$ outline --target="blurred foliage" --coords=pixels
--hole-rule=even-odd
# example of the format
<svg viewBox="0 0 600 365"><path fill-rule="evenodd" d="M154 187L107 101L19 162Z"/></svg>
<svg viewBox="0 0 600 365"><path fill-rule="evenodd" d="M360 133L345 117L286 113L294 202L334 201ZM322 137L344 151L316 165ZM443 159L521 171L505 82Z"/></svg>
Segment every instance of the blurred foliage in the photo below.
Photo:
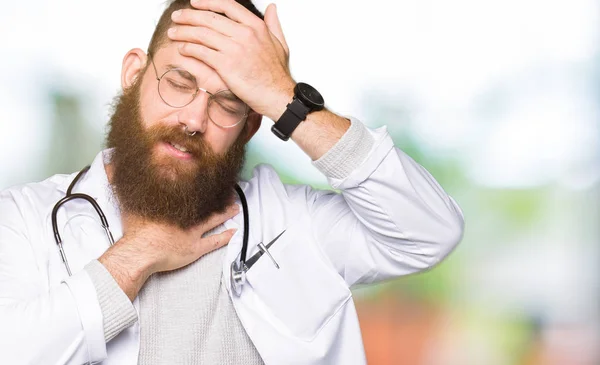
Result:
<svg viewBox="0 0 600 365"><path fill-rule="evenodd" d="M487 343L494 344L494 349L489 350L495 352L498 358L505 358L503 363L512 364L521 364L529 354L533 343L536 339L536 327L531 318L510 316L491 316L489 312L484 308L479 308L476 310L464 311L461 313L457 313L457 318L467 333L471 336L476 337L485 338ZM470 342L475 343L480 342L474 339Z"/></svg>
<svg viewBox="0 0 600 365"><path fill-rule="evenodd" d="M81 169L92 162L96 154L102 149L103 137L91 128L87 122L83 109L83 100L81 96L71 93L67 93L57 90L50 90L49 95L49 101L52 107L51 127L49 136L50 142L50 149L45 157L47 162L44 166L48 175L59 173L71 173Z"/></svg>
<svg viewBox="0 0 600 365"><path fill-rule="evenodd" d="M552 194L551 187L546 188L524 189L475 189L471 192L481 205L493 208L494 214L501 217L506 220L508 224L516 230L522 230L528 227L543 214L546 207L549 195Z"/></svg>

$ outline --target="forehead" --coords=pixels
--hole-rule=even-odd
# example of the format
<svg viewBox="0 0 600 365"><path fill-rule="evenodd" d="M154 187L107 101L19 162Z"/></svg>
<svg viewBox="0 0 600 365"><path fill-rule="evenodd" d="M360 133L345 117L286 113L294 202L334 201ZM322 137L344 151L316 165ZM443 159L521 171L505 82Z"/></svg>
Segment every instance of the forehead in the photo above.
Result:
<svg viewBox="0 0 600 365"><path fill-rule="evenodd" d="M177 44L171 42L158 49L156 53L151 56L155 63L159 75L171 68L179 68L184 70L195 77L198 85L204 88L218 90L227 88L225 84L216 71L201 61L195 58L181 55L178 50Z"/></svg>

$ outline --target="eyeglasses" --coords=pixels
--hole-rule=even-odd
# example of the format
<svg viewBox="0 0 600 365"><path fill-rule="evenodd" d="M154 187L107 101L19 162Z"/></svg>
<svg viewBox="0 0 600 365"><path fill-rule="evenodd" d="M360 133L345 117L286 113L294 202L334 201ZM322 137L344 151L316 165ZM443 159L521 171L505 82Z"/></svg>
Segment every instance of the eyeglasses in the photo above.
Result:
<svg viewBox="0 0 600 365"><path fill-rule="evenodd" d="M179 68L171 68L164 73L159 78L156 66L150 53L148 55L153 65L158 83L158 93L162 100L168 105L175 108L182 108L190 104L200 91L206 92L209 96L207 111L209 119L218 126L224 128L233 128L243 121L248 115L249 107L241 100L229 90L223 90L213 93L197 86L195 77L186 70Z"/></svg>

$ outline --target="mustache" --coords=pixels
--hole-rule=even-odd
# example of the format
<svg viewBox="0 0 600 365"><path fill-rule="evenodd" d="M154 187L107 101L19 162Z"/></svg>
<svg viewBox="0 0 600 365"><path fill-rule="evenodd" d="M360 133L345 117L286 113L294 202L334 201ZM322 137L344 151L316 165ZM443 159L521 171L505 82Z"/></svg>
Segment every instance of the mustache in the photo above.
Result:
<svg viewBox="0 0 600 365"><path fill-rule="evenodd" d="M146 142L149 147L159 142L171 143L179 145L185 148L192 156L197 158L200 157L205 156L210 152L210 148L207 143L203 138L201 134L197 134L194 136L190 136L186 134L183 127L174 127L166 125L159 125L148 128L146 135Z"/></svg>

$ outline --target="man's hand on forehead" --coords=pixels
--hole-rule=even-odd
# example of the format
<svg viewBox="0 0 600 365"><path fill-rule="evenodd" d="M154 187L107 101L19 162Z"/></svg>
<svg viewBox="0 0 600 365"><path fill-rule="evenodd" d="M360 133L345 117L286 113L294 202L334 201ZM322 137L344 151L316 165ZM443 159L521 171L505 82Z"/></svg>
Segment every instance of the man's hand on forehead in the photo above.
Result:
<svg viewBox="0 0 600 365"><path fill-rule="evenodd" d="M258 27L264 25L262 20L255 15L253 13L237 2L233 0L200 0L196 1L191 1L191 5L196 9L204 12L221 14L226 16L231 21L250 26ZM183 9L186 10L194 10L192 9Z"/></svg>
<svg viewBox="0 0 600 365"><path fill-rule="evenodd" d="M195 0L191 2L193 9L183 9L172 13L173 26L168 33L169 38L178 43L179 51L182 55L195 58L210 66L218 73L231 91L244 101L255 111L273 120L277 120L293 96L293 90L295 83L290 74L288 63L289 51L276 11L275 5L271 4L266 8L264 21L234 0Z"/></svg>

